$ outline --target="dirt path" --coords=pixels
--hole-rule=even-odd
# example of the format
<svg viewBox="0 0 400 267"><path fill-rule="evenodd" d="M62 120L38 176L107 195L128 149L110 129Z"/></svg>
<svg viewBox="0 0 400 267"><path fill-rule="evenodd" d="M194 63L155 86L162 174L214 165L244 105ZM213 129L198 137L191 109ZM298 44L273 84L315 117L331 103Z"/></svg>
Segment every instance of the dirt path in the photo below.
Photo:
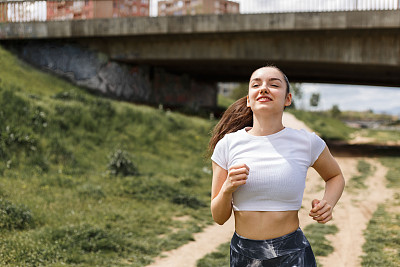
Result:
<svg viewBox="0 0 400 267"><path fill-rule="evenodd" d="M336 225L340 230L336 235L327 237L331 242L335 249L333 253L327 257L320 257L319 260L324 267L331 267L344 266L349 267L360 266L360 261L359 257L362 253L362 246L364 239L362 233L376 208L379 203L383 202L387 198L391 196L392 192L385 187L385 175L387 170L375 160L370 159L366 160L377 169L373 176L369 177L367 181L368 189L361 191L357 194L345 191L340 201L337 205L334 212L334 218L331 223ZM221 244L229 241L232 236L234 229L233 215L230 220L222 226L215 224L203 229L203 232L194 235L195 240L172 251L165 252L150 265L147 267L195 267L197 260L214 251ZM306 189L304 193L303 206L299 211L300 224L302 228L314 222L308 215L312 199L317 198L322 198L324 191L324 183L318 174L314 169L310 168L307 176ZM347 181L357 173L356 167L359 158L342 157L336 159L341 167L344 175ZM291 114L285 113L283 119L284 125L289 127L298 129L303 128L312 132L303 122L299 121Z"/></svg>
<svg viewBox="0 0 400 267"><path fill-rule="evenodd" d="M357 192L345 191L340 201L335 209L335 218L332 222L339 228L339 232L335 235L327 238L331 241L331 245L335 248L334 252L327 257L321 257L319 260L324 267L330 267L343 266L350 267L361 266L362 245L364 244L365 240L362 232L366 229L367 225L378 205L393 196L393 191L386 187L386 177L387 169L379 163L377 159L370 158L365 160L376 168L373 175L369 176L366 182L368 188ZM339 165L344 166L345 171L349 169L350 165L355 159L345 158L338 158ZM358 162L353 162L354 167Z"/></svg>

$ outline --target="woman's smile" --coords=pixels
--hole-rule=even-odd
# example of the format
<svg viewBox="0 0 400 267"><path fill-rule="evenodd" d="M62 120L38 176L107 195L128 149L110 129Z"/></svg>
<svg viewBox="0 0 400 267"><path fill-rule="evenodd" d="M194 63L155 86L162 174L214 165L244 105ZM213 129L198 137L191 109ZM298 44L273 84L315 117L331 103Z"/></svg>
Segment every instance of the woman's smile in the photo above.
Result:
<svg viewBox="0 0 400 267"><path fill-rule="evenodd" d="M269 102L274 101L268 96L259 96L256 100L259 102Z"/></svg>

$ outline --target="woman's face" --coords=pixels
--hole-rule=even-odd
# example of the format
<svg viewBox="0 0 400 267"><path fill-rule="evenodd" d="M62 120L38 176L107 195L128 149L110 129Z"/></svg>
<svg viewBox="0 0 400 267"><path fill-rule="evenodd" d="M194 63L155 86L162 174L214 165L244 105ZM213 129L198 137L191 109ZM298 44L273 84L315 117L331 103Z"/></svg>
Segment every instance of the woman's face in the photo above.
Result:
<svg viewBox="0 0 400 267"><path fill-rule="evenodd" d="M283 75L280 70L272 67L264 67L255 71L250 78L248 95L247 106L251 108L253 112L264 110L271 112L282 112L285 106L290 106L292 97L290 93L287 93L287 86Z"/></svg>

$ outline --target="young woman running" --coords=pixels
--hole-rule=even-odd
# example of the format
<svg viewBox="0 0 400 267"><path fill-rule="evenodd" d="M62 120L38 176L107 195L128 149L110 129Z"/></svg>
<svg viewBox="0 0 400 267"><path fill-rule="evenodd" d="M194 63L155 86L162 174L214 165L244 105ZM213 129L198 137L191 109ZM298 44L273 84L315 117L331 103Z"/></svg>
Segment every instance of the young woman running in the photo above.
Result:
<svg viewBox="0 0 400 267"><path fill-rule="evenodd" d="M240 99L228 108L214 130L210 145L213 172L211 206L213 220L222 225L229 219L233 209L235 220L235 230L230 247L230 267L271 266L316 266L315 258L310 245L299 226L298 212L301 207L308 167L313 167L325 181L325 191L323 199L313 199L309 215L317 222L323 224L332 219L332 211L344 189L344 179L340 168L323 140L313 133L284 127L282 121L284 108L290 105L292 97L288 79L281 70L272 65L255 70L250 78L248 96Z"/></svg>

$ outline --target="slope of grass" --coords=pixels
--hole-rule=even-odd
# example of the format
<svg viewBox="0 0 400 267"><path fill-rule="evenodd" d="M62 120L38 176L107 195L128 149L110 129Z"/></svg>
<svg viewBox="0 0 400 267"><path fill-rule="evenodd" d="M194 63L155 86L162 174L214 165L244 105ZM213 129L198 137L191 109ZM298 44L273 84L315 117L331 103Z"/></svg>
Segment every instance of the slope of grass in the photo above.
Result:
<svg viewBox="0 0 400 267"><path fill-rule="evenodd" d="M304 122L308 126L312 129L319 133L319 134L323 139L338 140L350 140L350 134L354 132L355 130L349 127L339 120L330 116L327 112L313 112L301 110L291 109L286 110L291 113L298 119Z"/></svg>
<svg viewBox="0 0 400 267"><path fill-rule="evenodd" d="M59 79L31 68L0 47L0 57L2 62L0 69L0 187L0 266L58 266L62 265L91 266L145 266L163 250L172 249L192 239L192 234L211 222L209 208L210 186L210 162L204 158L212 122L206 120L157 109L104 99L90 94ZM186 221L174 219L185 215Z"/></svg>

